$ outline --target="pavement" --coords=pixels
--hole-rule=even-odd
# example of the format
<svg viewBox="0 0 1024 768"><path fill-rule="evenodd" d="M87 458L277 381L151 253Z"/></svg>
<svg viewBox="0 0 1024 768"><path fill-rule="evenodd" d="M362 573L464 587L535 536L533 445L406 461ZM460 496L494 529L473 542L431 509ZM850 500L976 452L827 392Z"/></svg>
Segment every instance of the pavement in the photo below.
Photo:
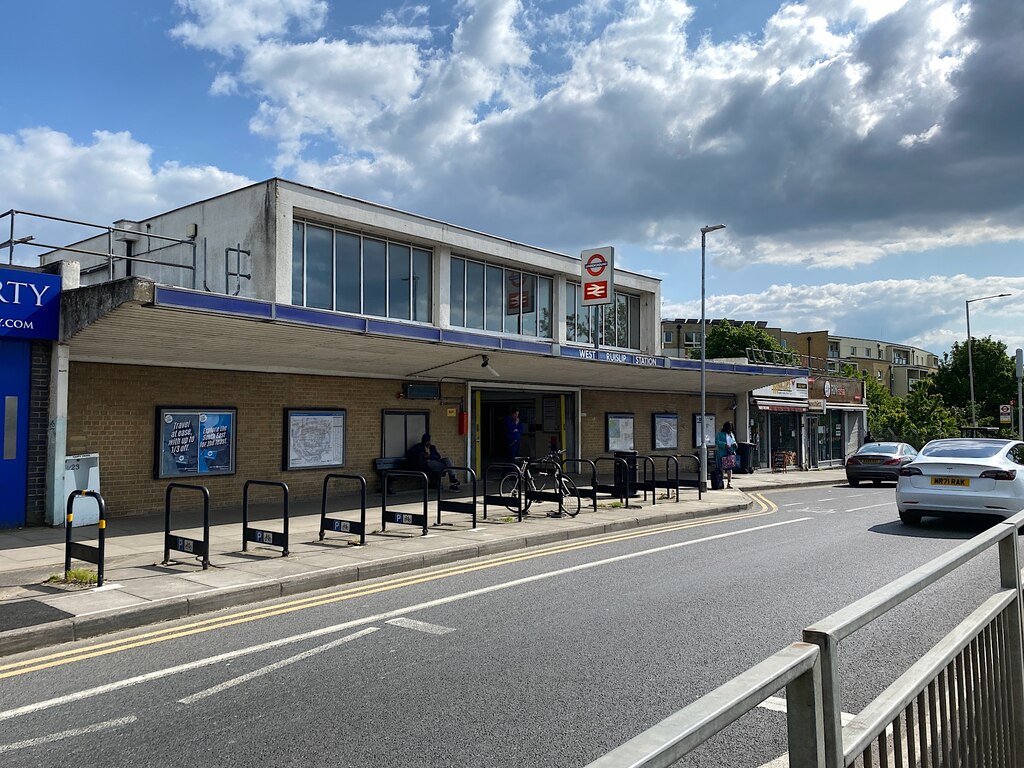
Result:
<svg viewBox="0 0 1024 768"><path fill-rule="evenodd" d="M505 508L489 505L486 521L479 501L476 529L469 514L443 510L439 525L435 499L428 503L428 535L422 535L422 527L389 523L381 530L380 497L367 496L366 544L359 545L359 536L329 531L319 540L321 502L290 507L288 556L278 547L250 542L243 552L241 509L211 511L209 568L187 553L173 550L164 564L164 514L109 518L106 525L104 584L100 587L76 587L47 580L64 577L65 527L0 530L0 656L232 607L458 561L605 533L739 511L755 505L749 493L812 485L846 484L843 467L807 471L795 470L734 475L732 489L709 491L700 500L695 488L682 488L678 500L663 490L631 499L627 508L611 499L599 499L596 512L586 498L576 518L553 518L545 515L555 504L535 504L522 522ZM339 495L328 507L329 519L359 520L359 498ZM253 504L249 525L274 532L283 530L279 512ZM390 499L388 507L407 514L423 514L422 498L405 492L396 507ZM73 540L84 545L97 544L97 526L73 527ZM174 529L175 535L202 540L201 527ZM201 511L188 511L179 518L194 523L201 521ZM96 565L73 559L72 568L96 569ZM472 499L464 491L455 501L468 502Z"/></svg>

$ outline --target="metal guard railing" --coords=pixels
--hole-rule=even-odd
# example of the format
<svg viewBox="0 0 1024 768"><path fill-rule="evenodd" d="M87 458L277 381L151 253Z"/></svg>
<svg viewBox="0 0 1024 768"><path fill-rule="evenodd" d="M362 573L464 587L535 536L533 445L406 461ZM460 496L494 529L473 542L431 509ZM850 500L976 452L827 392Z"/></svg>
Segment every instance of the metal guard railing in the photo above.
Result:
<svg viewBox="0 0 1024 768"><path fill-rule="evenodd" d="M839 768L847 766L990 766L1012 768L1024 765L1024 629L1022 625L1021 573L1018 558L1018 528L1024 524L1023 511L804 630L802 643L794 643L597 760L587 768L651 768L671 765L785 686L787 690L787 720L790 768ZM843 727L840 718L839 642L995 545L999 548L999 588Z"/></svg>

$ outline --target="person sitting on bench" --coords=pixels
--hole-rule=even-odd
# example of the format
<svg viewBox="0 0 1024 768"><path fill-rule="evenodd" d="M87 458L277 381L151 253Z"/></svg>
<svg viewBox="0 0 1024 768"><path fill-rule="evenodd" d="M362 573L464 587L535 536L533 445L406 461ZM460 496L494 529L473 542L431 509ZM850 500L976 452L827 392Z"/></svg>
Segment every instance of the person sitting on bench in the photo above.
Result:
<svg viewBox="0 0 1024 768"><path fill-rule="evenodd" d="M406 454L406 459L410 469L431 473L446 473L449 479L449 490L458 492L461 488L456 475L451 469L452 463L450 459L441 456L436 447L431 442L431 437L430 433L424 433L420 442L410 448Z"/></svg>

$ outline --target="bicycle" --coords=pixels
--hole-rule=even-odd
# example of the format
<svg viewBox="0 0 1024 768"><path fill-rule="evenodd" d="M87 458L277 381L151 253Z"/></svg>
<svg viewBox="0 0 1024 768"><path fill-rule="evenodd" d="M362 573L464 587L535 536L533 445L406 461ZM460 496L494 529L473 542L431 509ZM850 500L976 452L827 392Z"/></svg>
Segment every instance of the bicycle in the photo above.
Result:
<svg viewBox="0 0 1024 768"><path fill-rule="evenodd" d="M561 495L561 511L570 517L574 517L579 513L581 505L579 492L574 481L560 472L561 457L565 454L565 450L551 450L536 463L532 462L529 458L518 457L515 461L523 469L522 473L509 473L502 478L499 489L500 495L509 499L505 504L510 511L519 511L520 482L524 482L527 490L557 493ZM528 511L533 501L527 493L522 500L523 512ZM561 516L560 512L549 512L547 516L556 517ZM534 471L530 469L530 464L534 463ZM558 489L554 490L557 477Z"/></svg>

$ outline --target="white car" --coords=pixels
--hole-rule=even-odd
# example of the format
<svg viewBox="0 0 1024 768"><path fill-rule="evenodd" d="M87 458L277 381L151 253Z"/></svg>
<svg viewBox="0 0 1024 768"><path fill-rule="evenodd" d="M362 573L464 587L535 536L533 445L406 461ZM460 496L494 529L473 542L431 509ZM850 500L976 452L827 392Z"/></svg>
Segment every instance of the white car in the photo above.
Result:
<svg viewBox="0 0 1024 768"><path fill-rule="evenodd" d="M896 489L896 502L901 521L906 524L918 524L924 515L989 515L1007 518L1024 509L1024 443L1018 440L961 438L934 440L925 445L914 460L901 468Z"/></svg>

